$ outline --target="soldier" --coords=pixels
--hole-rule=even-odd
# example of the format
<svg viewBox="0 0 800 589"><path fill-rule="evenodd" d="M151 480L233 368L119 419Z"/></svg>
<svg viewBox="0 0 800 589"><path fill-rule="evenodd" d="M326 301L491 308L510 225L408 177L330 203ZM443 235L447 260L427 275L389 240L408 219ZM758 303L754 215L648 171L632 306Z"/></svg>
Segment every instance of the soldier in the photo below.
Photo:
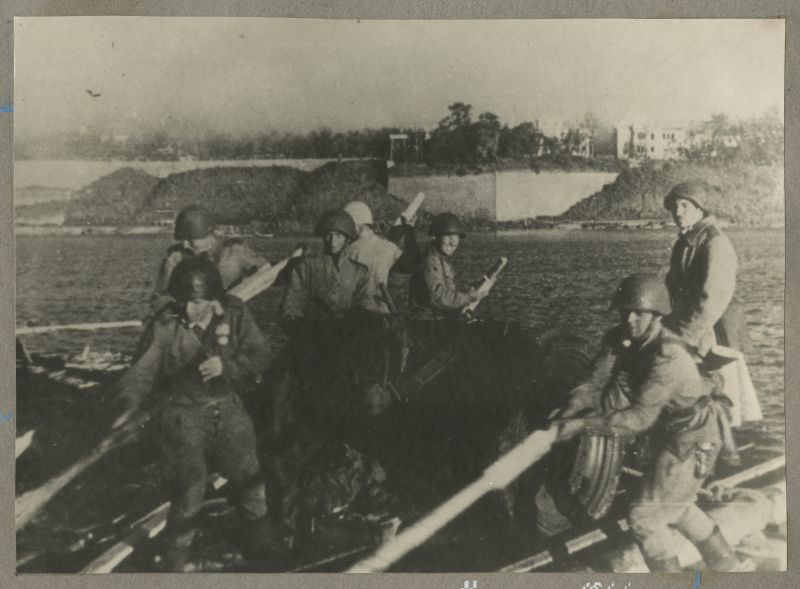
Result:
<svg viewBox="0 0 800 589"><path fill-rule="evenodd" d="M191 257L177 264L170 276L166 291L175 301L157 317L139 358L117 385L127 410L117 422L121 423L150 396L158 397L157 417L164 478L168 482L171 505L164 541L163 570L182 572L195 531L195 519L201 508L208 474L212 469L228 479L234 490L239 511L245 523L244 550L250 556L280 555L286 550L267 517L265 487L257 455L253 422L243 407L237 392L251 379L258 378L267 357L265 340L242 301L225 294L222 277L213 263L201 257Z"/></svg>
<svg viewBox="0 0 800 589"><path fill-rule="evenodd" d="M413 225L405 222L390 233L390 237L404 242L405 252L392 240L381 238L374 232L372 211L364 202L352 201L342 209L353 218L358 237L350 246L348 250L351 259L367 267L368 277L366 309L378 313L389 313L389 307L379 288L380 283L388 287L390 272L410 273L416 258L417 251Z"/></svg>
<svg viewBox="0 0 800 589"><path fill-rule="evenodd" d="M678 530L696 545L709 568L716 570L744 570L745 564L740 562L714 522L695 503L697 493L712 470L718 457L733 458L735 454L726 407L710 382L702 378L687 344L661 324L661 317L670 311L668 296L662 281L655 275L640 274L624 279L613 297L611 309L620 312L620 323L605 335L590 377L572 391L558 438L565 441L577 434L627 437L648 432L655 448L655 459L644 476L638 497L632 502L628 517L630 528L639 543L651 571L679 571L680 567L673 548L671 526ZM551 534L568 524L566 517L570 508L553 488L541 487L536 499L537 519L544 534Z"/></svg>
<svg viewBox="0 0 800 589"><path fill-rule="evenodd" d="M671 213L680 233L672 251L669 271L666 280L673 311L664 323L698 350L702 357L714 342L727 346L743 351L747 351L748 341L743 312L736 295L737 256L729 239L719 228L707 205L708 192L704 184L699 182L684 182L674 187L664 199L664 206Z"/></svg>
<svg viewBox="0 0 800 589"><path fill-rule="evenodd" d="M354 307L367 308L367 293L369 277L367 267L350 259L347 246L358 238L353 218L342 210L332 210L323 214L315 229L315 234L323 240L323 254L318 256L303 256L293 265L282 306L282 324L290 331L300 318L308 322L318 322L340 317L348 310Z"/></svg>
<svg viewBox="0 0 800 589"><path fill-rule="evenodd" d="M211 260L218 268L222 276L224 288L228 289L263 266L270 263L237 238L220 241L215 234L215 222L210 212L203 207L191 204L180 211L175 219L174 238L178 242L168 248L167 253L160 266L159 274L150 301L151 310L156 313L171 301L167 289L171 273L180 261L189 257L204 257Z"/></svg>
<svg viewBox="0 0 800 589"><path fill-rule="evenodd" d="M411 278L410 289L411 306L416 310L418 319L434 319L457 313L470 304L485 297L493 286L494 280L485 281L480 287L464 291L457 288L454 271L450 263L450 259L466 234L463 226L458 218L451 213L441 213L434 218L428 232L433 238L429 249L423 256L419 269Z"/></svg>

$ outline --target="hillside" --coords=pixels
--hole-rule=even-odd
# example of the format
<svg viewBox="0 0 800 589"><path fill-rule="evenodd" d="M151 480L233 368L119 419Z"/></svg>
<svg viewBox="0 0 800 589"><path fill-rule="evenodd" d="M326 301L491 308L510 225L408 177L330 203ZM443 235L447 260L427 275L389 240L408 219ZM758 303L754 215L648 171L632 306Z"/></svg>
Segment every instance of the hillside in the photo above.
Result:
<svg viewBox="0 0 800 589"><path fill-rule="evenodd" d="M563 214L563 219L574 220L637 219L642 218L669 218L669 214L663 207L663 198L674 185L687 180L701 180L716 188L710 198L714 214L741 224L756 225L768 224L767 220L784 211L783 166L759 166L741 163L721 164L703 164L679 162L654 163L622 171L613 183L605 185L602 190L575 204Z"/></svg>
<svg viewBox="0 0 800 589"><path fill-rule="evenodd" d="M138 213L160 179L143 171L128 167L124 167L98 179L75 193L67 208L64 223L68 225L104 225L135 224Z"/></svg>
<svg viewBox="0 0 800 589"><path fill-rule="evenodd" d="M103 177L78 192L69 205L65 221L66 225L127 225L171 222L177 212L189 204L202 204L212 212L220 224L247 225L262 231L307 231L325 210L343 205L353 199L365 200L380 219L396 216L403 208L403 202L387 193L387 173L383 160L331 162L310 172L282 166L256 167L223 167L199 169L178 173L159 179L140 171L125 168Z"/></svg>

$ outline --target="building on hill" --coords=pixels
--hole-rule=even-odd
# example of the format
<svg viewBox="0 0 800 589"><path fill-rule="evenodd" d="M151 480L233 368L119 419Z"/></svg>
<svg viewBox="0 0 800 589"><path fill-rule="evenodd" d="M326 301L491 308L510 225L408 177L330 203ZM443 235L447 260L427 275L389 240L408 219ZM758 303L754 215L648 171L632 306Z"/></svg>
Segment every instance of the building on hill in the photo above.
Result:
<svg viewBox="0 0 800 589"><path fill-rule="evenodd" d="M539 157L556 152L566 153L577 156L594 157L594 139L592 129L585 127L576 127L568 124L564 118L558 117L545 117L536 120L536 128L544 139L540 144L537 155Z"/></svg>
<svg viewBox="0 0 800 589"><path fill-rule="evenodd" d="M617 125L617 155L618 159L635 160L653 159L658 160L667 160L684 159L685 150L689 147L689 135L686 128L677 126L661 126L650 124L628 124Z"/></svg>

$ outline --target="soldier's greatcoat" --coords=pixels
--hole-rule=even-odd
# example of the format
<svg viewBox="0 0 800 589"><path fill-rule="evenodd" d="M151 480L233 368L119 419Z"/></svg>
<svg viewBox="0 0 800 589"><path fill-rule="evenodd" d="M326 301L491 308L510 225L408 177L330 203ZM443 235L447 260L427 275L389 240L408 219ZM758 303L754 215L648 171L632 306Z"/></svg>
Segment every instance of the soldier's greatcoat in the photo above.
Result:
<svg viewBox="0 0 800 589"><path fill-rule="evenodd" d="M702 347L713 330L717 342L747 352L748 340L741 305L736 295L737 255L729 239L717 226L713 216L707 216L692 227L680 233L672 251L670 266L666 282L674 312L664 322L693 346Z"/></svg>

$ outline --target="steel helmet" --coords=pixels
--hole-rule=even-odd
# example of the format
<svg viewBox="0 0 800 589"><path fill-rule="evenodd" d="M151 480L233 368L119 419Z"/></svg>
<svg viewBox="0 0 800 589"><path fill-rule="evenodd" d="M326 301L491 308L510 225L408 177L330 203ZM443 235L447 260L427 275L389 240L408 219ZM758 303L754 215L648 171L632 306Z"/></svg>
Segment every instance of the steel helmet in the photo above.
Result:
<svg viewBox="0 0 800 589"><path fill-rule="evenodd" d="M705 213L709 213L708 200L708 188L706 184L700 181L687 181L674 186L664 199L664 207L671 212L674 209L676 200L680 198L691 201L693 203Z"/></svg>
<svg viewBox="0 0 800 589"><path fill-rule="evenodd" d="M668 315L671 311L670 300L663 280L656 274L635 274L624 279L617 288L611 301L610 310L623 311L647 311L661 315Z"/></svg>
<svg viewBox="0 0 800 589"><path fill-rule="evenodd" d="M170 276L167 289L168 295L180 302L187 302L194 299L221 300L225 298L225 291L221 275L215 264L203 257L191 257L183 260L175 267Z"/></svg>
<svg viewBox="0 0 800 589"><path fill-rule="evenodd" d="M351 240L355 240L358 236L353 218L347 213L342 210L329 210L322 215L314 231L315 235L322 237L327 233L331 231L336 231L344 235Z"/></svg>
<svg viewBox="0 0 800 589"><path fill-rule="evenodd" d="M350 215L357 227L363 225L373 225L373 218L372 213L368 205L360 201L350 201L343 209L343 211Z"/></svg>
<svg viewBox="0 0 800 589"><path fill-rule="evenodd" d="M176 217L175 222L174 236L176 241L180 241L196 239L201 239L211 234L215 228L215 222L213 217L209 211L203 207L198 205L190 205L181 210Z"/></svg>
<svg viewBox="0 0 800 589"><path fill-rule="evenodd" d="M466 232L463 225L456 215L446 212L435 216L430 225L429 230L429 235L434 236L438 236L452 234L456 234L463 238L466 234Z"/></svg>

